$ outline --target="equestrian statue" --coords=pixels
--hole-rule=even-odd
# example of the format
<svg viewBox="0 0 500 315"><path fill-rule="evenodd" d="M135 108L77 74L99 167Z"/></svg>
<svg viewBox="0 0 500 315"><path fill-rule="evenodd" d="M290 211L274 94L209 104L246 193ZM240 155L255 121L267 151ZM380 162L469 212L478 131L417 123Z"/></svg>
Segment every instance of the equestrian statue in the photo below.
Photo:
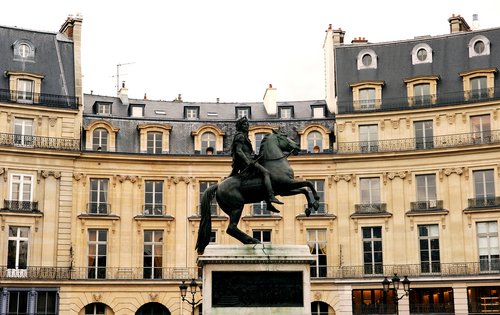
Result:
<svg viewBox="0 0 500 315"><path fill-rule="evenodd" d="M310 215L311 211L319 208L319 195L310 181L296 180L287 159L290 154L297 155L300 150L300 146L285 134L274 130L263 138L258 155L254 157L252 145L248 136L249 123L245 116L236 121L236 130L231 147L232 163L232 170L228 178L217 184L208 187L202 195L201 202L201 219L196 247L197 252L201 255L209 243L211 230L211 203L214 196L220 208L229 216L229 224L226 232L244 244L259 244L258 240L246 234L237 227L245 204L265 201L269 211L280 212L272 204L284 204L275 197L303 194L307 200L306 216ZM307 188L312 192L312 199Z"/></svg>

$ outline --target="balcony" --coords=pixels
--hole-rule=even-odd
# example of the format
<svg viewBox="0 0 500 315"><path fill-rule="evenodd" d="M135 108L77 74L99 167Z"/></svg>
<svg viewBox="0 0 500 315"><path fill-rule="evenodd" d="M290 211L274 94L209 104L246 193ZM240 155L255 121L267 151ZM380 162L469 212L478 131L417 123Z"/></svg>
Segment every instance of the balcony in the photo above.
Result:
<svg viewBox="0 0 500 315"><path fill-rule="evenodd" d="M8 200L4 199L4 205L3 210L15 211L24 212L37 212L39 211L38 206L38 202L34 201L26 201L12 200Z"/></svg>
<svg viewBox="0 0 500 315"><path fill-rule="evenodd" d="M147 204L143 205L143 215L146 216L164 216L166 212L166 206L161 204Z"/></svg>
<svg viewBox="0 0 500 315"><path fill-rule="evenodd" d="M460 91L448 93L439 93L436 95L430 95L430 103L427 98L423 98L422 101L406 97L391 98L387 98L371 100L371 102L376 104L378 106L360 106L360 104L355 101L349 100L340 100L337 102L339 110L339 114L350 114L360 112L383 112L403 110L414 109L433 108L482 102L493 101L500 99L500 90L487 89L487 91Z"/></svg>
<svg viewBox="0 0 500 315"><path fill-rule="evenodd" d="M61 150L76 151L80 150L80 140L78 139L57 138L49 137L43 137L27 135L0 133L0 146L7 146L40 149Z"/></svg>
<svg viewBox="0 0 500 315"><path fill-rule="evenodd" d="M500 143L500 130L492 130L492 131L473 133L466 133L429 137L425 139L419 138L413 138L395 139L374 141L340 142L337 145L337 153L342 154L367 153L386 152L411 151L417 150L446 148L496 143Z"/></svg>
<svg viewBox="0 0 500 315"><path fill-rule="evenodd" d="M385 203L364 203L360 204L355 204L355 215L359 215L382 214L387 213L387 204Z"/></svg>
<svg viewBox="0 0 500 315"><path fill-rule="evenodd" d="M55 108L70 109L74 110L78 109L79 103L79 98L75 96L57 95L53 94L37 93L22 91L16 91L5 89L0 89L0 102L14 103L18 104L22 104L37 105L51 108Z"/></svg>
<svg viewBox="0 0 500 315"><path fill-rule="evenodd" d="M106 203L100 203L92 202L87 204L87 212L88 214L97 215L106 215L110 214L110 204Z"/></svg>
<svg viewBox="0 0 500 315"><path fill-rule="evenodd" d="M500 197L498 196L492 196L488 197L468 198L468 209L483 208L489 208L500 207Z"/></svg>
<svg viewBox="0 0 500 315"><path fill-rule="evenodd" d="M418 212L419 211L425 211L442 210L443 208L443 200L430 200L426 201L420 201L410 202L410 210Z"/></svg>

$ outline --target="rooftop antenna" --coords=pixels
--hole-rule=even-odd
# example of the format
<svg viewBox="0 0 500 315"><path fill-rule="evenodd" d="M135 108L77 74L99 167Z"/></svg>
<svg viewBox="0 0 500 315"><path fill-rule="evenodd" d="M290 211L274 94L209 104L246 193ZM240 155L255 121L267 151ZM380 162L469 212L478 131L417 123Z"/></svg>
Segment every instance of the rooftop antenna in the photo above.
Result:
<svg viewBox="0 0 500 315"><path fill-rule="evenodd" d="M120 88L120 67L126 65L135 64L135 62L129 62L125 63L117 64L116 81L117 82L116 85L117 92L119 92Z"/></svg>

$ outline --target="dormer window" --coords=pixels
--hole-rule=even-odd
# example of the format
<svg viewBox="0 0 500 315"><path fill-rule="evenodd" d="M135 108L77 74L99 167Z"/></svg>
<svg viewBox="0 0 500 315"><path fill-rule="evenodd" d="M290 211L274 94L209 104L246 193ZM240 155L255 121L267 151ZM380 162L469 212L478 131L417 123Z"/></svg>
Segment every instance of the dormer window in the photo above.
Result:
<svg viewBox="0 0 500 315"><path fill-rule="evenodd" d="M144 105L130 105L129 112L130 117L144 117Z"/></svg>
<svg viewBox="0 0 500 315"><path fill-rule="evenodd" d="M469 53L469 58L481 56L490 55L490 42L485 36L481 35L477 35L470 40L468 45Z"/></svg>
<svg viewBox="0 0 500 315"><path fill-rule="evenodd" d="M417 45L413 48L411 53L412 57L412 63L413 65L420 64L432 63L432 49L428 44L422 43Z"/></svg>
<svg viewBox="0 0 500 315"><path fill-rule="evenodd" d="M95 106L95 113L99 115L111 115L111 103L97 103L93 106Z"/></svg>
<svg viewBox="0 0 500 315"><path fill-rule="evenodd" d="M293 107L289 106L281 106L283 107L279 107L279 118L284 119L292 119L293 117Z"/></svg>
<svg viewBox="0 0 500 315"><path fill-rule="evenodd" d="M357 62L357 66L358 70L369 69L376 69L377 67L377 56L373 50L369 49L364 49L358 53Z"/></svg>
<svg viewBox="0 0 500 315"><path fill-rule="evenodd" d="M199 119L199 107L184 107L184 115L185 119L190 120L195 120Z"/></svg>
<svg viewBox="0 0 500 315"><path fill-rule="evenodd" d="M34 61L35 54L35 50L33 44L26 40L17 40L13 45L14 60L23 61Z"/></svg>
<svg viewBox="0 0 500 315"><path fill-rule="evenodd" d="M238 118L246 117L250 119L251 112L251 108L249 107L236 107L236 118L240 119Z"/></svg>
<svg viewBox="0 0 500 315"><path fill-rule="evenodd" d="M326 107L322 105L320 106L311 106L312 112L312 118L325 118L326 114L325 115Z"/></svg>

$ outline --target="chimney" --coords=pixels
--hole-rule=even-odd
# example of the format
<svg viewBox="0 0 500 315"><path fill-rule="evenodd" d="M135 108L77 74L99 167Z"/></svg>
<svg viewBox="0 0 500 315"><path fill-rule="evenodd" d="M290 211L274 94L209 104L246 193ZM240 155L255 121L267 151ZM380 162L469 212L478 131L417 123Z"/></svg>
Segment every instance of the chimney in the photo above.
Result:
<svg viewBox="0 0 500 315"><path fill-rule="evenodd" d="M478 14L473 14L473 18L472 27L471 25L472 30L478 30L480 29L480 25L479 21Z"/></svg>
<svg viewBox="0 0 500 315"><path fill-rule="evenodd" d="M467 23L464 18L459 15L452 14L452 15L453 16L448 19L450 26L450 32L451 34L461 32L466 32L471 31L471 29Z"/></svg>
<svg viewBox="0 0 500 315"><path fill-rule="evenodd" d="M118 92L118 96L120 99L122 103L122 105L129 105L128 90L125 86L125 81L123 81L122 84L122 86Z"/></svg>
<svg viewBox="0 0 500 315"><path fill-rule="evenodd" d="M351 42L353 44L364 44L368 43L368 40L364 37L356 37L358 38L354 38Z"/></svg>
<svg viewBox="0 0 500 315"><path fill-rule="evenodd" d="M144 95L143 99L146 100L147 100L147 95L145 92Z"/></svg>
<svg viewBox="0 0 500 315"><path fill-rule="evenodd" d="M329 111L333 113L337 113L337 103L335 70L336 66L335 61L335 47L343 44L345 32L341 28L335 29L332 28L332 24L329 24L324 42L323 48L324 52L325 68L325 97L326 101Z"/></svg>
<svg viewBox="0 0 500 315"><path fill-rule="evenodd" d="M82 17L79 13L74 18L73 15L69 15L66 20L61 27L59 31L61 33L65 35L70 39L73 39L75 35L76 36L80 36L81 29Z"/></svg>
<svg viewBox="0 0 500 315"><path fill-rule="evenodd" d="M276 115L277 111L277 102L276 93L277 95L276 88L271 87L273 86L270 83L268 88L267 88L263 98L263 101L265 109L268 115Z"/></svg>

